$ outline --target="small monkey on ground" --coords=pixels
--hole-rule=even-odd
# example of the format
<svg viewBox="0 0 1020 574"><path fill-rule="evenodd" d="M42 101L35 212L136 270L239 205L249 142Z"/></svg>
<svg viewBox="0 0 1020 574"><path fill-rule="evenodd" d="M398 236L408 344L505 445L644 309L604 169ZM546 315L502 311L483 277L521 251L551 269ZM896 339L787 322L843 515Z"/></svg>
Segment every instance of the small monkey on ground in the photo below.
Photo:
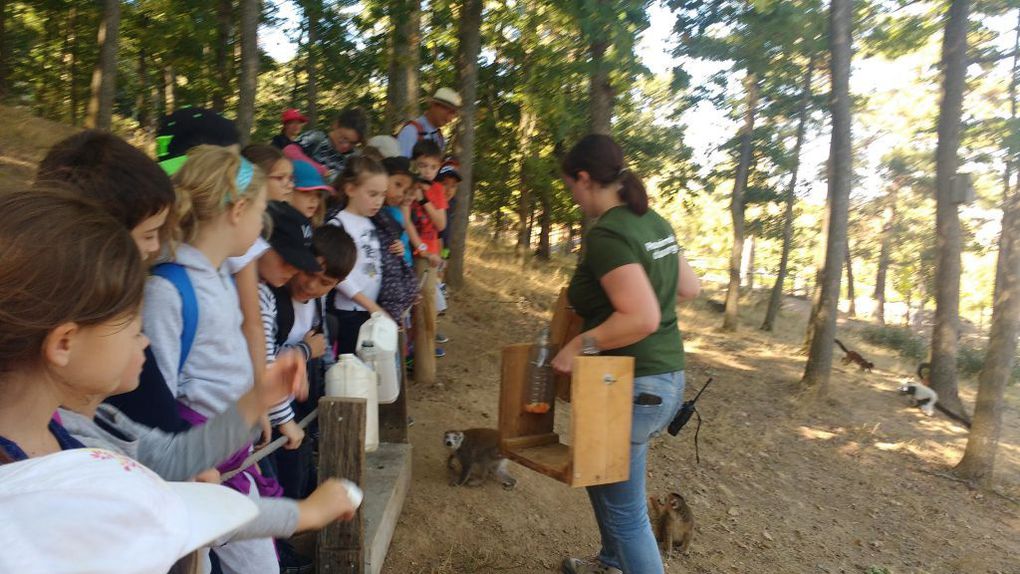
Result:
<svg viewBox="0 0 1020 574"><path fill-rule="evenodd" d="M659 544L660 550L665 554L671 556L674 549L679 549L682 555L687 553L693 533L694 521L691 510L682 496L677 493L671 493L667 495L656 497L649 496L648 506L649 516L655 537Z"/></svg>
<svg viewBox="0 0 1020 574"><path fill-rule="evenodd" d="M461 431L447 431L444 435L444 445L451 451L446 464L450 472L450 486L480 486L487 477L495 475L505 489L513 489L517 480L509 474L506 468L507 461L500 452L499 443L499 433L496 429L480 428L474 428ZM456 459L460 465L459 474L453 463Z"/></svg>
<svg viewBox="0 0 1020 574"><path fill-rule="evenodd" d="M858 365L861 371L871 372L874 367L874 363L867 360L859 353L849 349L838 339L834 339L834 341L843 351L845 355L841 360L842 364L847 365L851 363Z"/></svg>

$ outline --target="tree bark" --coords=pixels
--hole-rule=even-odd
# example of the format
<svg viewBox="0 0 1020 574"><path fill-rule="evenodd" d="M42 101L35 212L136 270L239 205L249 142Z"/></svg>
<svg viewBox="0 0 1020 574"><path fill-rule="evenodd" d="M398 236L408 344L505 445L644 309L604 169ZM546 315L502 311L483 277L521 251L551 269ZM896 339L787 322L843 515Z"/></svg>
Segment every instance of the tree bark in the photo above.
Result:
<svg viewBox="0 0 1020 574"><path fill-rule="evenodd" d="M539 194L539 201L542 211L541 215L539 219L540 225L540 230L538 246L535 254L538 259L545 261L549 261L551 257L550 239L552 224L552 212L551 202L547 192Z"/></svg>
<svg viewBox="0 0 1020 574"><path fill-rule="evenodd" d="M259 57L257 40L258 28L261 12L261 0L241 0L241 68L237 117L236 122L242 146L248 145L254 124L255 99L257 88Z"/></svg>
<svg viewBox="0 0 1020 574"><path fill-rule="evenodd" d="M451 288L458 289L464 285L464 262L467 240L469 220L473 205L473 167L475 152L476 105L478 81L478 63L481 47L480 29L484 2L480 0L464 0L462 4L459 31L458 63L460 72L459 87L463 99L457 136L458 157L460 161L460 174L463 178L458 187L458 208L454 215L450 237L451 255L445 277Z"/></svg>
<svg viewBox="0 0 1020 574"><path fill-rule="evenodd" d="M1007 207L1009 225L1001 231L999 257L1007 256L999 297L995 301L987 354L979 378L979 386L972 426L964 455L956 469L957 475L989 485L992 480L997 448L1002 425L1003 401L1005 388L1009 381L1016 358L1017 336L1020 329L1020 223L1017 215L1020 210L1020 204L1015 193Z"/></svg>
<svg viewBox="0 0 1020 574"><path fill-rule="evenodd" d="M8 90L8 85L9 55L7 45L6 24L7 0L0 0L0 99L6 97Z"/></svg>
<svg viewBox="0 0 1020 574"><path fill-rule="evenodd" d="M517 150L520 155L519 172L519 190L520 194L518 208L519 225L515 250L519 253L527 253L530 249L530 225L528 219L532 206L530 183L527 173L527 164L526 159L531 156L530 150L536 117L528 106L522 106L520 113Z"/></svg>
<svg viewBox="0 0 1020 574"><path fill-rule="evenodd" d="M885 324L886 283L891 256L891 250L897 215L898 183L894 182L886 198L885 220L883 226L881 242L875 284L875 289L873 297L875 301L875 318L881 324Z"/></svg>
<svg viewBox="0 0 1020 574"><path fill-rule="evenodd" d="M225 109L225 103L226 97L229 92L230 80L229 62L232 53L230 43L233 18L233 0L218 0L216 5L217 27L217 43L215 47L215 65L216 85L213 91L211 105L214 110L222 113Z"/></svg>
<svg viewBox="0 0 1020 574"><path fill-rule="evenodd" d="M1010 125L1015 124L1017 117L1017 92L1018 74L1020 74L1020 11L1018 11L1018 20L1016 28L1009 89L1010 111ZM1016 160L1008 146L1005 161L1003 183L1003 198L1002 203L1003 215L1002 230L1006 229L1007 223L1006 215L1010 212L1007 208L1012 191L1012 173ZM993 292L993 301L998 300L1000 285L1004 282L1005 266L1009 255L1002 250L1008 250L1009 246L1005 242L1000 242L1000 252L997 261L995 284Z"/></svg>
<svg viewBox="0 0 1020 574"><path fill-rule="evenodd" d="M609 78L609 68L605 60L605 54L609 46L607 41L600 39L591 42L589 48L592 67L589 88L590 112L590 132L609 135L611 131L611 124L614 94Z"/></svg>
<svg viewBox="0 0 1020 574"><path fill-rule="evenodd" d="M846 251L849 198L852 175L851 107L849 87L852 53L853 0L832 0L829 13L830 33L829 37L831 88L829 105L832 119L828 185L829 218L825 264L821 284L820 302L814 322L814 331L802 382L804 386L817 388L819 396L826 396L830 376L837 319L841 274Z"/></svg>
<svg viewBox="0 0 1020 574"><path fill-rule="evenodd" d="M754 273L756 250L756 235L752 233L746 243L747 257L746 257L744 274L746 278L746 287L749 292L753 292L755 284L755 277Z"/></svg>
<svg viewBox="0 0 1020 574"><path fill-rule="evenodd" d="M726 297L723 327L723 331L736 331L738 326L739 291L741 282L741 260L743 252L745 222L744 217L744 195L749 177L752 154L753 133L759 96L758 78L755 73L748 71L744 81L746 93L746 107L744 121L740 134L741 138L739 156L731 198L730 211L733 224L733 238L729 268L729 283Z"/></svg>
<svg viewBox="0 0 1020 574"><path fill-rule="evenodd" d="M418 105L421 30L421 0L403 0L390 3L390 18L392 29L389 40L390 52L385 114L384 119L386 126L395 128L405 121L412 119L417 115Z"/></svg>
<svg viewBox="0 0 1020 574"><path fill-rule="evenodd" d="M958 395L957 376L957 359L959 328L959 310L962 238L957 205L953 201L952 187L958 166L958 149L960 141L962 107L965 87L966 59L969 0L953 0L949 8L942 51L941 67L943 74L942 98L938 122L938 140L936 154L936 227L937 231L936 306L932 341L931 386L938 394L940 404L966 418L966 414Z"/></svg>
<svg viewBox="0 0 1020 574"><path fill-rule="evenodd" d="M68 97L68 120L71 125L78 125L78 111L77 66L78 62L76 45L77 41L77 8L72 5L68 10L63 50L66 66Z"/></svg>
<svg viewBox="0 0 1020 574"><path fill-rule="evenodd" d="M798 114L798 124L793 155L793 164L789 184L787 188L785 202L783 239L779 269L776 280L772 288L766 313L761 330L772 331L779 310L781 306L785 280L788 272L789 257L792 245L794 210L800 163L800 157L805 136L811 92L812 77L815 64L815 54L810 57L805 71Z"/></svg>
<svg viewBox="0 0 1020 574"><path fill-rule="evenodd" d="M308 39L306 57L306 69L307 79L306 86L308 102L305 115L308 119L308 129L315 128L317 124L318 106L317 71L319 25L322 15L322 0L304 0L305 14L307 25Z"/></svg>
<svg viewBox="0 0 1020 574"><path fill-rule="evenodd" d="M852 318L856 316L856 298L852 265L852 254L850 249L849 240L847 240L845 257L847 276L847 294L849 301L848 316Z"/></svg>
<svg viewBox="0 0 1020 574"><path fill-rule="evenodd" d="M99 48L99 57L93 75L91 86L91 95L86 122L87 127L107 130L111 129L116 87L117 53L121 7L119 0L104 0L102 17L97 37Z"/></svg>

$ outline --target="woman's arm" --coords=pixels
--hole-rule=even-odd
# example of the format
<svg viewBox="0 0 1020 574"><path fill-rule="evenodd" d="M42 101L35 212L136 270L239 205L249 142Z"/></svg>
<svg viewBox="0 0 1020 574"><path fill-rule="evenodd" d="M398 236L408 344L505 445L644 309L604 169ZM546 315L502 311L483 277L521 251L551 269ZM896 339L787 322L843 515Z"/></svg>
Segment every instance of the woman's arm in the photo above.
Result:
<svg viewBox="0 0 1020 574"><path fill-rule="evenodd" d="M582 352L582 338L591 338L599 349L606 350L624 347L639 341L658 330L661 320L661 313L659 301L642 266L637 263L630 263L616 268L606 274L600 279L600 283L608 296L614 309L613 314L601 325L574 338L557 354L553 361L554 370L568 374L571 370L573 358Z"/></svg>
<svg viewBox="0 0 1020 574"><path fill-rule="evenodd" d="M681 252L679 256L679 274L677 288L677 302L682 302L692 300L699 295L701 287L700 280Z"/></svg>

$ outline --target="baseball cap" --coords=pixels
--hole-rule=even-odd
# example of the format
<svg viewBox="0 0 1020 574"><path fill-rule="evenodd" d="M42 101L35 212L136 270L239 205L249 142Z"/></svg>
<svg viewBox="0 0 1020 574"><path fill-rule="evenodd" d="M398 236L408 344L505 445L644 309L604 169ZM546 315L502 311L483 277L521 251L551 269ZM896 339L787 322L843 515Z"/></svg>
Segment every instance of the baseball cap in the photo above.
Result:
<svg viewBox="0 0 1020 574"><path fill-rule="evenodd" d="M162 119L157 135L157 159L161 161L184 155L191 148L204 144L228 146L240 143L240 135L234 123L215 112L207 109L190 107L180 109Z"/></svg>
<svg viewBox="0 0 1020 574"><path fill-rule="evenodd" d="M333 188L327 185L322 176L316 168L306 161L300 160L292 160L293 166L294 188L297 190L315 190L332 191Z"/></svg>
<svg viewBox="0 0 1020 574"><path fill-rule="evenodd" d="M0 538L17 551L0 553L0 572L45 572L49 574L68 574L84 572L102 572L106 574L165 574L178 559L238 529L258 516L257 506L243 495L217 484L167 482L139 463L122 455L99 449L84 448L70 450L0 466Z"/></svg>
<svg viewBox="0 0 1020 574"><path fill-rule="evenodd" d="M459 110L462 106L462 99L459 93L452 89L447 87L441 87L435 92L430 101L441 104L454 109Z"/></svg>
<svg viewBox="0 0 1020 574"><path fill-rule="evenodd" d="M458 172L455 166L452 164L447 163L442 166L439 170L437 174L436 180L440 180L445 177L454 177L459 181L463 181L462 176Z"/></svg>
<svg viewBox="0 0 1020 574"><path fill-rule="evenodd" d="M396 175L400 174L409 175L413 175L411 168L410 160L406 157L402 156L396 156L392 157L387 157L381 162L389 175Z"/></svg>
<svg viewBox="0 0 1020 574"><path fill-rule="evenodd" d="M308 123L308 118L302 114L301 114L299 110L292 108L288 108L283 111L281 117L282 123L287 123L292 121L296 121L304 123Z"/></svg>
<svg viewBox="0 0 1020 574"><path fill-rule="evenodd" d="M269 240L271 247L289 264L303 271L313 273L321 271L321 267L315 257L312 242L313 232L311 222L287 202L271 201L267 209L272 220L273 228Z"/></svg>

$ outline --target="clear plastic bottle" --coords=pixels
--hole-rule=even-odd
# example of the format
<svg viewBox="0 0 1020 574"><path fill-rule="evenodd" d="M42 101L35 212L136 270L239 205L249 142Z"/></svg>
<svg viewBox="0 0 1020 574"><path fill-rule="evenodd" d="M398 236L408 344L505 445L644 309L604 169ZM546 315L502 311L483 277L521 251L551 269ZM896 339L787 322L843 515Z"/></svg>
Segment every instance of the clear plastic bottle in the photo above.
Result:
<svg viewBox="0 0 1020 574"><path fill-rule="evenodd" d="M549 412L555 396L555 378L551 363L556 351L555 346L550 341L549 329L545 328L541 332L536 343L532 348L529 358L529 369L527 385L525 391L524 410L530 413L543 414Z"/></svg>

